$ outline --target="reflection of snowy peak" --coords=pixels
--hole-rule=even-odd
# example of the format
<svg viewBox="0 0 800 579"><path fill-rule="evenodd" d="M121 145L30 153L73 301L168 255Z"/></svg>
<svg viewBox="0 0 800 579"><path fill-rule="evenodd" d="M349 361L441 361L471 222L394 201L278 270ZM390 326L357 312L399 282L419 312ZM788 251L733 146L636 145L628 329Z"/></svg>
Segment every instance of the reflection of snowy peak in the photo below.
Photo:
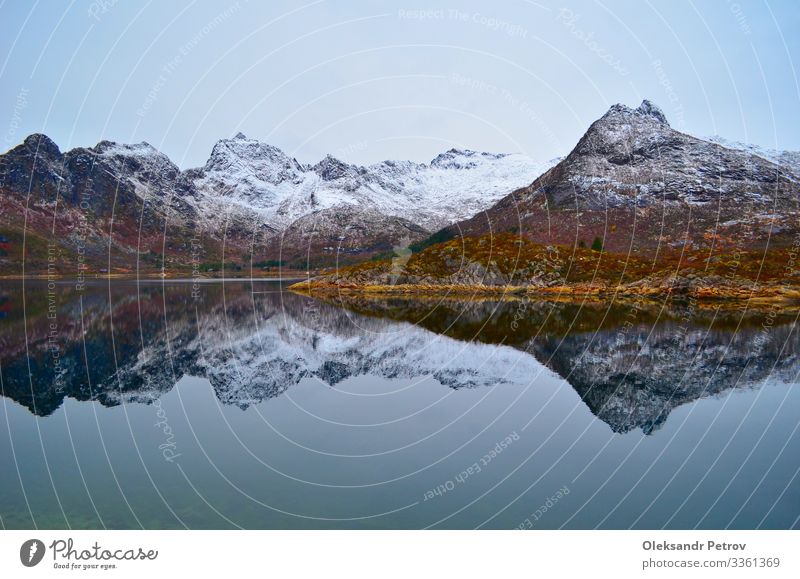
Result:
<svg viewBox="0 0 800 579"><path fill-rule="evenodd" d="M117 287L111 308L105 288L96 285L85 294L60 302L60 364L53 366L48 343L50 328L46 313L27 319L27 333L0 330L0 361L4 370L4 394L40 415L51 415L67 397L113 405L129 402L150 403L171 389L185 375L207 377L220 401L244 408L281 394L303 379L317 379L332 386L354 376L375 376L407 382L429 377L453 389L501 385L527 386L551 370L565 379L594 414L616 432L657 430L674 408L736 388L755 388L766 382L796 383L800 357L800 343L791 314L779 314L768 334L763 332L763 310L741 318L737 311L697 312L693 321L684 326L688 309L651 306L535 302L443 301L435 305L428 301L354 298L335 306L266 286L254 294L247 284L204 284L195 310L189 307L190 284L152 285L137 289ZM640 322L619 331L633 311ZM21 313L9 327L19 328ZM107 330L115 328L113 343Z"/></svg>
<svg viewBox="0 0 800 579"><path fill-rule="evenodd" d="M444 385L455 388L529 383L540 371L549 372L531 356L510 347L458 341L407 323L350 315L343 310L288 294L275 300L264 298L259 324L231 322L240 314L252 313L252 305L229 303L226 310L218 309L200 317L199 327L192 322L177 327L169 352L165 341L155 340L128 366L123 367L109 385L108 402L136 401L145 402L167 391L182 374L200 375L209 379L220 401L243 408L278 395L304 378L316 378L331 386L353 376L370 375L393 379L411 379L430 376ZM141 381L143 387L120 395L113 384L116 379ZM167 375L163 368L164 357L170 357L176 373Z"/></svg>
<svg viewBox="0 0 800 579"><path fill-rule="evenodd" d="M570 335L563 339L548 338L531 342L529 348L539 359L567 379L596 416L604 421L616 432L626 432L640 428L647 434L659 429L674 408L698 399L719 394L735 388L754 388L766 382L794 383L800 359L797 340L792 336L793 326L786 325L775 328L768 344L760 345L752 329L743 329L732 335L711 333L705 328L692 329L685 332L678 325L661 327L657 332L649 326L634 328L627 339L621 342L619 332L611 331Z"/></svg>
<svg viewBox="0 0 800 579"><path fill-rule="evenodd" d="M433 307L429 302L350 297L340 301L354 312L413 320L431 331L471 341L478 335L483 342L506 344L534 357L569 383L593 413L618 433L639 429L648 434L659 428L675 408L699 399L720 394L735 388L754 388L766 383L795 383L800 362L800 344L791 313L777 317L768 335L762 334L763 312L757 311L742 317L737 311L696 312L687 324L689 309L675 305L665 310L654 304L635 304L622 301L615 304L524 302L461 301L445 300Z"/></svg>
<svg viewBox="0 0 800 579"><path fill-rule="evenodd" d="M379 317L365 315L286 293L283 297L265 297L258 305L260 324L235 322L241 316L252 317L252 304L233 299L225 310L216 307L201 316L199 328L192 322L178 330L169 351L163 341L157 340L117 376L124 382L140 381L144 387L131 389L120 397L114 380L108 385L107 402L136 401L146 402L168 390L183 373L208 377L220 401L243 408L279 395L304 378L316 378L331 386L353 376L368 375L407 380L429 376L452 389L508 384L527 385L543 372L554 372L565 378L596 416L620 433L639 429L648 434L658 429L676 407L733 389L758 387L764 382L794 382L799 362L797 338L792 325L776 325L769 341L760 343L757 329L742 327L734 334L700 325L685 329L674 323L634 326L624 337L617 329L563 334L557 325L542 332L546 324L560 318L565 325L595 325L595 310L535 304L527 309L529 324L518 327L515 343L493 332L510 326L517 304L451 302L438 305L438 315L417 325L401 321L421 318L426 304L369 303ZM463 339L474 334L481 328L488 343L496 339L509 345L500 345ZM177 374L165 375L162 361L170 355ZM611 316L625 316L626 306L621 306ZM441 334L454 331L455 338Z"/></svg>
<svg viewBox="0 0 800 579"><path fill-rule="evenodd" d="M222 197L231 202L258 212L270 227L281 228L314 212L334 208L345 211L350 207L368 208L386 215L408 219L431 231L484 209L512 190L527 185L553 163L540 164L520 154L495 154L453 149L436 157L430 164L419 164L408 161L386 161L365 167L349 164L330 156L311 166L302 165L276 148L238 134L235 138L218 141L205 167L186 172L199 190L212 197Z"/></svg>
<svg viewBox="0 0 800 579"><path fill-rule="evenodd" d="M306 377L314 377L332 386L349 377L370 374L392 379L411 379L431 376L444 385L454 388L486 386L511 383L526 384L544 368L533 358L510 347L467 343L434 334L411 324L361 319L357 320L363 331L351 326L338 312L333 312L328 324L321 313L314 314L307 325L300 320L281 315L274 316L255 333L244 333L234 338L223 348L209 350L207 343L200 367L202 374L210 380L219 398L224 402L244 407L276 395Z"/></svg>

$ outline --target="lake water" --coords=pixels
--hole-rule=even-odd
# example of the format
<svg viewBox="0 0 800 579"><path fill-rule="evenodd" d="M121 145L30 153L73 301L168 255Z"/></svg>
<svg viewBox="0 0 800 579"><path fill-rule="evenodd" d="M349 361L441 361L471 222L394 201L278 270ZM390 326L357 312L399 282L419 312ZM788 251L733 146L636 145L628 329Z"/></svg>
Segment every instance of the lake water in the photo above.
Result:
<svg viewBox="0 0 800 579"><path fill-rule="evenodd" d="M795 311L717 309L693 303L669 306L631 301L604 303L418 299L351 299L333 304L290 293L280 282L146 283L103 281L79 291L73 285L26 281L0 284L0 370L3 397L0 412L0 524L5 528L789 528L800 525L800 387L800 350Z"/></svg>

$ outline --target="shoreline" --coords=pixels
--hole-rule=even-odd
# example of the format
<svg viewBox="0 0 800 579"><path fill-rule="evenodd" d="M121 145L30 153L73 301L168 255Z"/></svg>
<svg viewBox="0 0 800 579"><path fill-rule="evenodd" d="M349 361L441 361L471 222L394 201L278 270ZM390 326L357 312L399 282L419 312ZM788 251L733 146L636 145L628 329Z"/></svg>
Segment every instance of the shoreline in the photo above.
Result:
<svg viewBox="0 0 800 579"><path fill-rule="evenodd" d="M606 299L617 298L657 300L661 298L681 299L708 302L730 302L758 304L793 303L800 305L800 288L789 286L771 286L756 290L743 288L717 288L709 286L699 286L695 288L647 287L618 286L614 287L580 286L553 286L547 287L515 286L455 285L418 285L414 284L388 285L374 285L336 284L302 281L286 288L300 294L327 296L339 294L350 296L379 297L478 297L568 299L591 298Z"/></svg>

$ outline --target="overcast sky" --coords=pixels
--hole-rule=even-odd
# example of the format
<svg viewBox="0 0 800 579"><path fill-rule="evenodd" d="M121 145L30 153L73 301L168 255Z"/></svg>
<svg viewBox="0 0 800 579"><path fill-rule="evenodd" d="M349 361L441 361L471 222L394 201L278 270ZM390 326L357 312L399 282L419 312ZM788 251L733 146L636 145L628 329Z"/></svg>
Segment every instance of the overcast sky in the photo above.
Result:
<svg viewBox="0 0 800 579"><path fill-rule="evenodd" d="M241 132L280 147L303 162L315 162L328 153L358 164L392 158L426 161L450 147L524 153L542 161L568 152L593 120L618 101L635 107L645 97L660 105L674 127L699 136L716 135L775 148L800 149L800 94L796 64L800 64L800 5L795 1L588 1L418 2L334 1L142 2L106 0L58 2L4 1L0 8L0 130L5 151L35 131L49 134L63 150L107 140L152 143L184 168L203 165L215 141Z"/></svg>

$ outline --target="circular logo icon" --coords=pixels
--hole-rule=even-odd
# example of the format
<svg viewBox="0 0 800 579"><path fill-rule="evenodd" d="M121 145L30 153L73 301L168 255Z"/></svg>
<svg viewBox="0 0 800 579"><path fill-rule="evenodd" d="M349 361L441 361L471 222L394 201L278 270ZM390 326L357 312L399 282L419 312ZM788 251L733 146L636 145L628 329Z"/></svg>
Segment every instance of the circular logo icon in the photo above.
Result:
<svg viewBox="0 0 800 579"><path fill-rule="evenodd" d="M45 554L45 546L43 542L37 539L30 539L23 543L20 549L20 559L23 565L27 567L33 567L40 563Z"/></svg>

